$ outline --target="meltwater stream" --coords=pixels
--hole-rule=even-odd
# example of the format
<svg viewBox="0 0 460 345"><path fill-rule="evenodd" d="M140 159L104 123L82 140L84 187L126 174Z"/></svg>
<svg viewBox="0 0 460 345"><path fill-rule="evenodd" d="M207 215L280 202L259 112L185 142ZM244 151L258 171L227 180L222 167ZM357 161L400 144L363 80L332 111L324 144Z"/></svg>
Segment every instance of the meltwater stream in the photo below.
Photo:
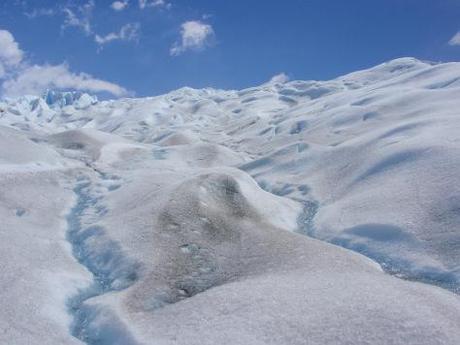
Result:
<svg viewBox="0 0 460 345"><path fill-rule="evenodd" d="M431 267L426 267L423 269L414 269L413 265L410 261L400 257L392 255L393 254L378 247L379 243L376 244L372 242L365 243L359 242L356 244L350 239L337 237L330 239L322 238L315 230L315 225L314 220L319 208L319 204L311 199L294 199L302 204L302 211L298 218L298 232L307 236L339 246L359 253L369 258L378 263L385 272L402 279L424 283L438 286L451 291L460 295L460 283L454 273ZM354 229L371 230L376 227L383 228L388 232L394 228L387 225L366 224L364 225L355 227ZM400 243L404 244L403 239Z"/></svg>
<svg viewBox="0 0 460 345"><path fill-rule="evenodd" d="M100 205L101 198L92 195L92 182L88 177L83 177L78 180L74 189L77 199L76 203L66 218L68 226L67 239L72 247L72 252L77 261L92 273L93 281L90 286L80 291L68 301L68 309L73 318L71 329L71 334L88 345L139 345L114 313L108 308L91 303L91 299L110 293L123 290L132 285L137 278L138 265L124 256L118 243L108 238L103 227L96 225L98 220L106 211L104 207Z"/></svg>
<svg viewBox="0 0 460 345"><path fill-rule="evenodd" d="M365 243L361 242L355 243L347 237L324 238L315 230L315 217L319 209L320 205L310 194L310 187L306 185L297 185L281 182L273 183L253 175L260 187L266 191L278 196L284 197L288 197L302 205L302 211L297 219L298 227L297 232L313 238L333 244L359 253L377 262L385 272L402 279L424 283L438 286L451 291L460 295L460 282L455 273L432 267L425 267L422 269L415 269L413 264L408 260L393 254L387 250L383 250L379 245L382 240L378 241ZM387 225L369 224L365 224L360 226L354 227L354 231L361 230L371 230L377 227L382 228L388 233L391 231L403 234L402 230ZM401 245L405 244L404 237L400 238ZM291 196L295 193L296 197Z"/></svg>

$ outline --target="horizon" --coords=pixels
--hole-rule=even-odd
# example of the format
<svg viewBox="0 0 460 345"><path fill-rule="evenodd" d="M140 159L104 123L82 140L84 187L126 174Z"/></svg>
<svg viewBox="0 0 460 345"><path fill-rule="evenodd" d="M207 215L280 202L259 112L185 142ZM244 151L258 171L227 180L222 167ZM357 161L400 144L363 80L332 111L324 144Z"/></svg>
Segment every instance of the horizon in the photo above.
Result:
<svg viewBox="0 0 460 345"><path fill-rule="evenodd" d="M237 92L262 86L272 84L286 84L298 82L326 82L339 79L353 73L371 70L382 65L399 60L412 59L431 65L436 65L450 63L457 63L457 61L439 61L421 60L414 57L406 56L382 62L372 66L366 67L360 70L351 71L337 76L330 79L292 79L282 80L285 77L281 75L274 75L271 79L256 85L248 86L240 89L232 88L218 88L210 86L205 86L199 88L187 85L181 86L175 89L169 90L161 93L141 96L135 95L126 95L118 97L109 94L69 88L70 89L49 88L45 89L39 94L26 94L16 97L4 97L0 95L0 100L15 99L23 97L36 97L45 99L49 92L54 92L58 94L72 93L81 95L86 94L92 97L96 97L96 101L104 101L145 98L159 97L184 89L190 89L198 91L202 90L227 91L233 91ZM281 80L277 80L279 76Z"/></svg>

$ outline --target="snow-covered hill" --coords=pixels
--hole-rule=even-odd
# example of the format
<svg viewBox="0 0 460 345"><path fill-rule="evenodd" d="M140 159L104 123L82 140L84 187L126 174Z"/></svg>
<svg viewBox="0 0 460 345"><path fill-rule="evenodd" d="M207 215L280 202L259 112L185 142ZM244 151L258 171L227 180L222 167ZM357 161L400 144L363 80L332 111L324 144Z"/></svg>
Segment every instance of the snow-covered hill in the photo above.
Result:
<svg viewBox="0 0 460 345"><path fill-rule="evenodd" d="M0 343L18 344L306 344L457 344L460 337L460 162L460 63L434 64L403 58L329 81L295 81L282 84L271 83L239 91L184 88L158 97L101 101L87 94L50 92L42 97L28 96L0 101L0 189L2 288L0 299L4 311L0 317Z"/></svg>

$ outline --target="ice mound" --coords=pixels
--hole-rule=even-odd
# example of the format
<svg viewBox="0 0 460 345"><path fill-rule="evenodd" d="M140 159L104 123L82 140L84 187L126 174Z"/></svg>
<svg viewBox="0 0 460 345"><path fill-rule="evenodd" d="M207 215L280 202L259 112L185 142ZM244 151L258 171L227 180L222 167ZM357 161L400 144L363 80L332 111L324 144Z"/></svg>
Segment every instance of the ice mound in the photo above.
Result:
<svg viewBox="0 0 460 345"><path fill-rule="evenodd" d="M5 127L0 125L0 169L4 170L7 165L11 168L14 166L18 167L22 165L31 167L35 166L38 170L41 166L60 166L62 161L59 155L53 149L41 144L39 139L22 132L14 128Z"/></svg>
<svg viewBox="0 0 460 345"><path fill-rule="evenodd" d="M136 147L136 145L128 142L127 140L111 134L89 128L73 130L66 131L51 135L46 140L55 147L64 150L64 154L69 157L77 157L88 162L98 161L108 163L116 159L124 150L128 150Z"/></svg>
<svg viewBox="0 0 460 345"><path fill-rule="evenodd" d="M236 344L303 344L307 337L312 344L330 344L354 342L364 342L371 337L375 343L454 344L457 336L458 310L458 298L445 291L404 281L382 274L378 266L366 258L288 231L292 226L274 219L281 214L292 221L296 212L283 203L284 198L262 197L264 193L246 175L229 170L201 174L178 185L171 192L152 193L148 187L137 197L152 205L161 204L159 211L154 211L155 222L149 227L156 250L148 254L153 249L134 242L127 246L143 260L144 274L123 296L124 304L116 308L128 310L129 320L137 325L138 343L149 343L150 339L160 339L165 344L214 344L220 341ZM427 301L433 299L448 309L425 309ZM116 224L121 217L115 216L109 223ZM119 203L129 205L134 201L125 199ZM144 231L134 225L135 232ZM293 333L292 328L303 330ZM442 323L431 321L433 317ZM264 200L264 205L260 205L259 200Z"/></svg>

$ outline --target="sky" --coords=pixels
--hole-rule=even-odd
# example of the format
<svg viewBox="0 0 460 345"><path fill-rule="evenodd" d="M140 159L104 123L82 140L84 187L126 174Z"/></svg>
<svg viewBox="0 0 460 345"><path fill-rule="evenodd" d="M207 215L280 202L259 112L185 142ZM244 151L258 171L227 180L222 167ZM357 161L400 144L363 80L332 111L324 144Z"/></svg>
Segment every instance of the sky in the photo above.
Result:
<svg viewBox="0 0 460 345"><path fill-rule="evenodd" d="M131 96L141 97L161 94L185 86L197 88L210 87L225 89L240 89L261 84L275 77L279 82L291 79L312 80L327 80L359 69L368 68L391 59L409 56L437 62L460 61L460 0L204 0L73 0L61 1L39 0L2 0L0 4L0 97L14 97L26 94L39 94L48 88L81 90L111 98Z"/></svg>

